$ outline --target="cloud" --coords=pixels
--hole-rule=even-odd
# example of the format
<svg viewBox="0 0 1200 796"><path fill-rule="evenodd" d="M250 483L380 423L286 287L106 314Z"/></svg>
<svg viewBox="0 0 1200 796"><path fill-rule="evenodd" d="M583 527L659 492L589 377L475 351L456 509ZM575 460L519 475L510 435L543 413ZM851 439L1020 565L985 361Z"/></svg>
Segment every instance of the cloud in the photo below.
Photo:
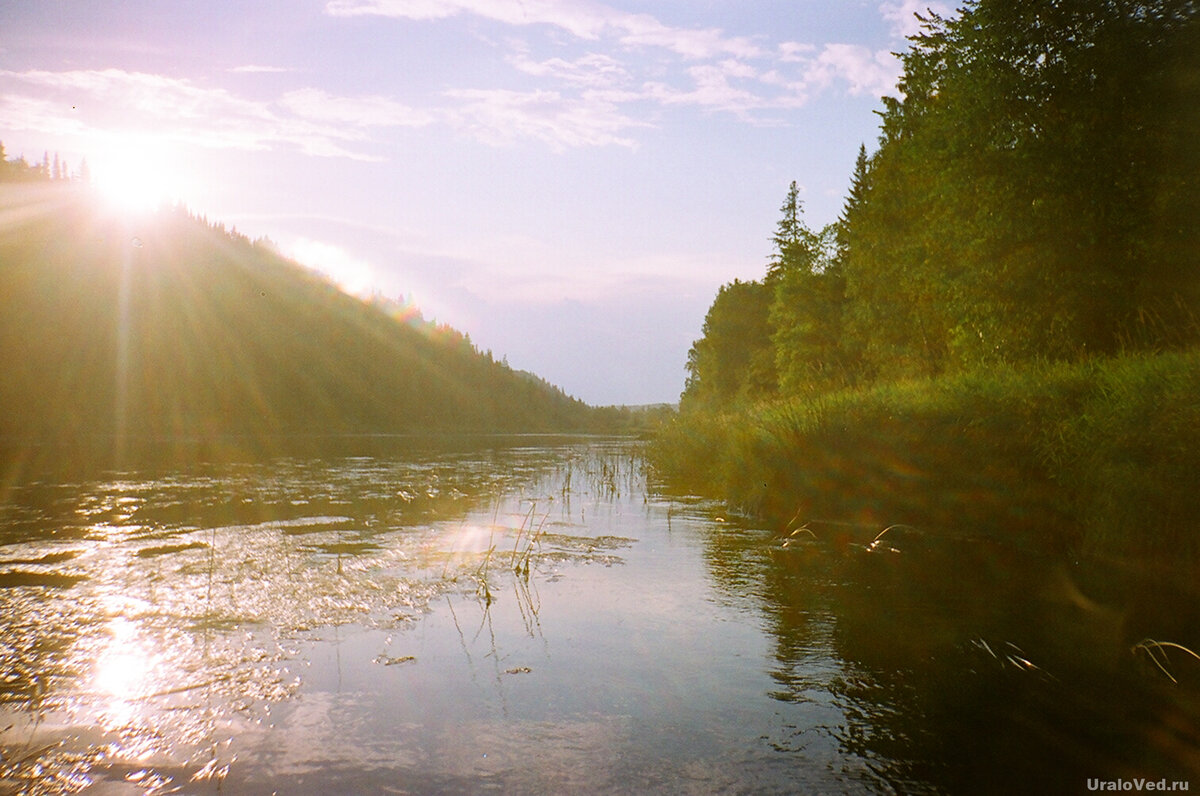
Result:
<svg viewBox="0 0 1200 796"><path fill-rule="evenodd" d="M646 96L666 105L689 105L701 107L708 110L728 112L746 119L751 111L767 107L771 103L754 92L731 85L730 80L743 76L738 72L729 70L717 65L703 65L690 68L688 72L693 82L691 90L681 90L662 83L650 83L645 86Z"/></svg>
<svg viewBox="0 0 1200 796"><path fill-rule="evenodd" d="M277 103L299 117L309 120L362 127L425 126L436 120L433 114L417 110L382 96L336 97L316 88L306 88L287 92Z"/></svg>
<svg viewBox="0 0 1200 796"><path fill-rule="evenodd" d="M421 20L444 18L458 14L462 9L461 4L440 0L333 0L326 5L326 12L334 16L380 15Z"/></svg>
<svg viewBox="0 0 1200 796"><path fill-rule="evenodd" d="M900 74L900 62L888 51L835 42L821 45L791 41L768 45L765 36L732 36L717 28L674 27L649 14L627 12L592 0L331 0L325 10L334 16L373 15L418 21L470 15L513 26L545 25L589 43L586 55L535 58L526 44L520 42L506 60L518 73L548 81L545 91L516 91L510 86L457 89L445 95L463 104L449 112L457 126L492 144L524 137L546 141L556 148L571 146L631 145L630 130L638 125L629 106L691 107L712 113L726 113L751 124L778 123L777 112L798 109L820 92L837 91L853 95L883 96L893 91ZM907 31L913 11L923 8L923 0L887 0L878 8L894 32ZM635 65L629 50L653 48L678 56ZM602 95L584 96L584 92L601 90ZM941 3L924 2L940 9Z"/></svg>
<svg viewBox="0 0 1200 796"><path fill-rule="evenodd" d="M41 132L51 135L76 135L85 132L87 128L72 112L61 103L35 97L24 96L17 94L1 94L0 99L0 126L14 130L24 130Z"/></svg>
<svg viewBox="0 0 1200 796"><path fill-rule="evenodd" d="M494 145L510 144L521 138L540 140L558 151L571 147L617 145L633 148L637 143L624 133L631 128L650 126L620 112L611 95L604 92L585 92L577 97L566 97L555 91L522 92L502 89L449 90L447 96L459 102L458 108L445 114L453 125L486 143Z"/></svg>
<svg viewBox="0 0 1200 796"><path fill-rule="evenodd" d="M900 39L913 35L920 31L920 25L916 17L917 13L924 17L929 17L928 11L932 11L942 16L950 16L954 10L949 6L936 0L895 0L891 2L884 2L879 8L882 18L890 24L892 37Z"/></svg>
<svg viewBox="0 0 1200 796"><path fill-rule="evenodd" d="M300 94L277 104L246 99L222 89L203 86L188 80L141 72L110 69L96 70L0 72L11 86L0 98L0 127L20 128L42 132L87 135L118 134L122 131L150 133L164 140L216 149L264 150L283 146L311 155L366 160L379 159L362 150L367 140L362 123L367 118L396 120L395 108L381 107L374 101L348 100L345 106L327 96L323 107L317 95ZM359 113L354 122L346 120L353 110Z"/></svg>
<svg viewBox="0 0 1200 796"><path fill-rule="evenodd" d="M574 85L592 87L609 87L627 82L630 74L618 60L606 55L590 53L570 62L560 58L553 58L543 61L533 61L524 51L509 56L508 61L517 70L529 75L548 78Z"/></svg>
<svg viewBox="0 0 1200 796"><path fill-rule="evenodd" d="M334 16L355 16L372 15L415 20L441 19L465 13L469 13L513 25L545 24L561 28L580 38L596 39L608 24L604 7L577 2L556 2L545 0L334 0L326 5L326 12Z"/></svg>
<svg viewBox="0 0 1200 796"><path fill-rule="evenodd" d="M720 29L698 29L670 27L648 14L633 14L585 0L333 0L326 5L326 12L334 16L374 15L413 20L440 19L467 13L515 26L543 24L561 29L580 39L595 40L607 35L628 46L643 46L663 48L690 58L707 58L725 55L740 57L756 57L762 53L750 38L726 36Z"/></svg>
<svg viewBox="0 0 1200 796"><path fill-rule="evenodd" d="M838 80L848 83L848 92L853 95L869 94L879 97L894 91L901 72L901 66L898 57L887 51L873 51L861 45L841 44L827 44L810 64L806 72L806 82L813 86L826 87Z"/></svg>
<svg viewBox="0 0 1200 796"><path fill-rule="evenodd" d="M248 64L231 68L228 71L236 73L287 73L293 71L289 68L260 65Z"/></svg>
<svg viewBox="0 0 1200 796"><path fill-rule="evenodd" d="M782 63L801 63L807 61L810 53L816 50L815 45L789 41L779 44L777 48L778 54L778 60Z"/></svg>
<svg viewBox="0 0 1200 796"><path fill-rule="evenodd" d="M311 87L292 90L271 101L250 100L222 89L161 75L115 70L0 72L12 88L0 95L0 128L32 130L56 134L109 135L130 132L150 133L163 140L215 149L265 150L288 147L309 155L370 161L380 159L366 148L380 142L372 136L380 129L441 124L466 133L487 144L502 145L525 139L540 141L559 151L569 148L614 145L634 148L637 144L628 131L649 125L622 112L620 104L638 97L628 92L587 88L587 83L603 83L600 74L616 75L619 70L609 59L586 57L573 64L551 62L526 64L534 71L560 74L564 80L584 86L580 93L568 94L545 90L525 92L499 89L465 89L446 92L441 106L422 111L380 95L342 97Z"/></svg>
<svg viewBox="0 0 1200 796"><path fill-rule="evenodd" d="M615 25L621 32L619 37L623 44L660 47L689 58L702 59L728 55L740 58L756 58L763 55L763 51L750 39L743 37L728 37L720 29L694 29L668 27L649 15L621 15L620 21Z"/></svg>

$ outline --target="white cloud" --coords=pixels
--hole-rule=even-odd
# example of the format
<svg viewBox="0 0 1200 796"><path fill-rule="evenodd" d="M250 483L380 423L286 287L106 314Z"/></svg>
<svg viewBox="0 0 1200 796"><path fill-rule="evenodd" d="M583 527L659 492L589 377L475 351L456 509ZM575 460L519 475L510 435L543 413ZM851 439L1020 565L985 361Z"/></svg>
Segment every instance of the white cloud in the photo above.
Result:
<svg viewBox="0 0 1200 796"><path fill-rule="evenodd" d="M555 91L522 92L499 89L486 90L458 90L447 92L448 96L460 102L459 107L446 115L453 125L488 144L505 145L522 138L539 140L560 151L569 147L617 145L634 148L636 142L624 134L631 128L649 126L621 113L608 94L601 92L585 92L578 97L565 97Z"/></svg>
<svg viewBox="0 0 1200 796"><path fill-rule="evenodd" d="M236 73L262 73L266 74L281 73L286 73L294 71L288 68L262 65L248 64L231 68L228 71Z"/></svg>
<svg viewBox="0 0 1200 796"><path fill-rule="evenodd" d="M561 28L580 38L596 39L607 24L605 7L579 2L555 2L551 0L334 0L326 5L326 12L335 16L374 15L415 20L441 19L464 13L469 13L513 25L546 24Z"/></svg>
<svg viewBox="0 0 1200 796"><path fill-rule="evenodd" d="M245 99L223 89L203 86L188 80L147 73L108 69L96 70L0 72L11 85L1 101L0 127L28 129L41 132L101 135L123 132L150 133L164 140L216 149L266 150L284 145L311 155L368 160L378 159L361 150L367 139L360 123L350 123L336 114L349 115L350 110L365 110L354 99L345 107L327 97L325 118L315 114L306 118L286 106Z"/></svg>
<svg viewBox="0 0 1200 796"><path fill-rule="evenodd" d="M729 55L739 58L757 58L763 54L761 49L749 39L742 37L728 37L718 29L694 29L668 27L651 16L642 14L636 15L620 14L613 21L614 26L620 30L619 38L624 44L661 47L686 57L700 59Z"/></svg>
<svg viewBox="0 0 1200 796"><path fill-rule="evenodd" d="M279 104L299 117L310 120L363 127L422 126L432 123L435 117L430 113L414 109L385 97L379 96L337 97L315 88L305 88L288 92L279 100Z"/></svg>
<svg viewBox="0 0 1200 796"><path fill-rule="evenodd" d="M615 59L606 55L590 53L570 62L560 58L553 58L543 61L535 61L522 52L509 57L508 62L521 72L538 77L545 77L580 86L600 87L617 85L626 82L629 78L629 72Z"/></svg>
<svg viewBox="0 0 1200 796"><path fill-rule="evenodd" d="M556 146L632 145L629 130L637 125L630 104L688 107L732 115L748 123L777 123L770 112L798 109L821 91L880 96L893 92L901 71L898 60L890 52L852 44L830 43L819 46L790 40L768 46L766 36L731 36L719 29L670 26L651 14L629 12L590 0L335 0L325 7L332 15L378 15L411 20L429 20L467 14L513 26L546 25L588 42L607 40L580 57L534 57L525 43L517 44L506 60L519 73L549 81L545 91L514 91L511 86L491 86L455 90L445 95L463 104L448 112L458 126L491 143L532 136ZM911 13L927 5L942 8L941 3L924 0L885 0L879 12L895 31L908 30ZM654 48L675 55L635 65L628 50ZM604 89L605 94L585 96L579 92Z"/></svg>
<svg viewBox="0 0 1200 796"><path fill-rule="evenodd" d="M326 12L335 16L374 15L415 20L439 19L467 13L511 25L547 25L561 29L580 39L595 40L608 35L626 45L660 47L690 58L705 58L727 55L738 57L757 57L762 51L748 38L727 36L719 29L697 29L672 27L647 14L633 14L587 0L333 0L326 5Z"/></svg>
<svg viewBox="0 0 1200 796"><path fill-rule="evenodd" d="M645 88L646 96L667 105L691 105L714 111L724 111L745 118L751 111L767 107L770 103L754 92L732 85L729 79L738 77L738 73L732 73L717 65L703 65L690 68L688 72L693 82L691 90L681 90L662 83L648 83Z"/></svg>
<svg viewBox="0 0 1200 796"><path fill-rule="evenodd" d="M894 0L880 5L879 9L883 19L890 24L892 37L903 38L919 33L920 27L916 14L927 17L930 10L942 16L950 16L953 9L945 4L936 0Z"/></svg>
<svg viewBox="0 0 1200 796"><path fill-rule="evenodd" d="M462 10L460 4L438 0L333 0L326 5L326 12L335 16L379 15L408 18L417 20L436 19L455 15Z"/></svg>
<svg viewBox="0 0 1200 796"><path fill-rule="evenodd" d="M459 90L446 92L443 107L418 110L383 96L338 97L312 87L289 91L273 101L250 100L221 89L160 75L112 70L0 72L16 89L0 94L0 127L52 133L99 136L129 132L151 133L164 140L216 149L264 150L285 147L316 156L378 161L367 149L378 129L446 124L493 146L523 139L540 140L556 150L592 146L636 146L628 131L649 125L622 112L620 104L638 98L635 94L613 90L586 89L572 96L553 91ZM546 71L565 70L565 74L616 74L616 63L604 58L584 59L575 66L553 63L545 65Z"/></svg>
<svg viewBox="0 0 1200 796"><path fill-rule="evenodd" d="M816 50L815 45L790 41L779 44L777 48L778 52L778 60L782 63L797 63L806 61L809 57L808 54Z"/></svg>
<svg viewBox="0 0 1200 796"><path fill-rule="evenodd" d="M86 126L60 102L56 102L36 97L14 94L0 94L0 127L15 130L35 131L52 135L77 135L86 131Z"/></svg>
<svg viewBox="0 0 1200 796"><path fill-rule="evenodd" d="M843 44L827 44L817 57L811 62L806 72L806 81L813 86L824 88L839 80L848 84L848 90L851 95L869 94L879 97L894 91L901 72L899 60L889 51L873 51L861 45Z"/></svg>

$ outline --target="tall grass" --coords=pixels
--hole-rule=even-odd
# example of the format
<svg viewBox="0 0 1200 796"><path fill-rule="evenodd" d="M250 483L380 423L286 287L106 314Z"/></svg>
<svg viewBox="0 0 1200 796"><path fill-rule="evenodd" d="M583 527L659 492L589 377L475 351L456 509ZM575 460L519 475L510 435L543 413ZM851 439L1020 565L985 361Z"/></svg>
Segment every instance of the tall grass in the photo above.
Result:
<svg viewBox="0 0 1200 796"><path fill-rule="evenodd" d="M1200 351L1087 360L1080 363L995 368L932 379L895 382L808 398L786 400L722 414L685 413L661 430L649 453L657 474L670 484L717 497L783 526L790 519L851 521L876 529L897 522L1003 535L1013 541L1078 555L1137 557L1200 564Z"/></svg>

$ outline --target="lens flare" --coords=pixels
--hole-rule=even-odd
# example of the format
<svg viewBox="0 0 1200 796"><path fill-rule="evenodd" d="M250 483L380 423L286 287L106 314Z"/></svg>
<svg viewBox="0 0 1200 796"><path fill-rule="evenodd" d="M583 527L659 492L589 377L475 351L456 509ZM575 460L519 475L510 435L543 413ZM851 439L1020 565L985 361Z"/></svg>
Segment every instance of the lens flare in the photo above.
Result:
<svg viewBox="0 0 1200 796"><path fill-rule="evenodd" d="M190 193L191 180L182 154L167 142L153 136L131 135L119 139L111 138L98 143L95 148L91 170L93 186L106 205L123 215L137 215L152 212L162 205L184 200Z"/></svg>

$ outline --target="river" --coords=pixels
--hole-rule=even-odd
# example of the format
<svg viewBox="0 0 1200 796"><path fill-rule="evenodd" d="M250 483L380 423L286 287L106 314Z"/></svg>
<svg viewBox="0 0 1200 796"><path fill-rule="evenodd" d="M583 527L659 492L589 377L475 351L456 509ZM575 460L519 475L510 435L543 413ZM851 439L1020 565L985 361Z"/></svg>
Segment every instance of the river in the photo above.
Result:
<svg viewBox="0 0 1200 796"><path fill-rule="evenodd" d="M0 486L0 792L119 794L164 793L1069 793L1149 779L1168 787L1200 778L1200 663L1172 644L1197 644L1194 599L1114 583L1114 578L959 536L949 541L905 528L891 529L872 550L862 543L880 531L817 521L787 537L701 498L665 494L650 481L636 441L532 437L438 444L375 440L339 454L31 477Z"/></svg>

